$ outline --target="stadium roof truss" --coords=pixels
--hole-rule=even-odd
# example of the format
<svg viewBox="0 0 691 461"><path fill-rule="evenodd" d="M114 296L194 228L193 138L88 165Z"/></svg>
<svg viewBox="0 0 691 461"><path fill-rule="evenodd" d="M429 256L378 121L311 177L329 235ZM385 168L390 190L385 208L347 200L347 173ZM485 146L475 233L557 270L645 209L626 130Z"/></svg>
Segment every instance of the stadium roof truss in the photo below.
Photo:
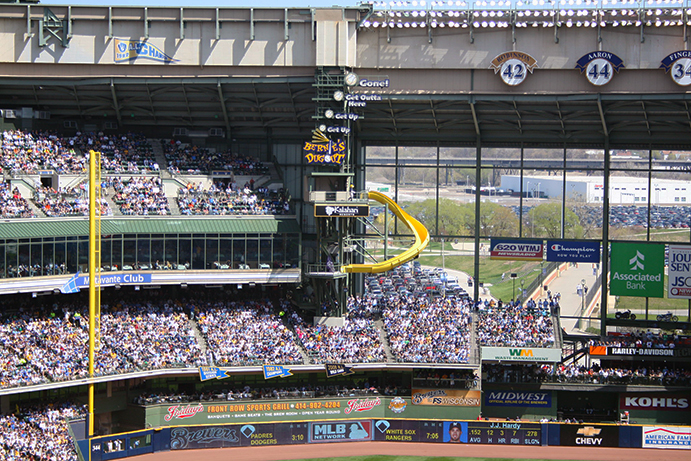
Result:
<svg viewBox="0 0 691 461"><path fill-rule="evenodd" d="M452 145L538 145L600 147L632 147L670 149L687 149L691 138L691 94L680 92L667 94L424 94L384 94L382 101L370 102L354 126L359 138L369 144L410 144L436 142ZM75 120L85 124L117 121L120 130L153 127L170 132L178 126L194 130L225 129L234 138L269 138L276 142L308 139L317 122L315 75L263 77L184 78L0 79L0 99L5 107L14 108L29 107L50 113L51 120Z"/></svg>

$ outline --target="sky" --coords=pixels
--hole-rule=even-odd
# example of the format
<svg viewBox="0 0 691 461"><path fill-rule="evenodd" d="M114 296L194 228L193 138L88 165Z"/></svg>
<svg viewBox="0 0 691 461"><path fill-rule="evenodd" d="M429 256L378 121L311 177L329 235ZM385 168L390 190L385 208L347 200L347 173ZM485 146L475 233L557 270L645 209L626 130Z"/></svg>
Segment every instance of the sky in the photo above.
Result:
<svg viewBox="0 0 691 461"><path fill-rule="evenodd" d="M192 2L189 0L41 0L40 5L50 6L51 5L86 5L109 6L131 5L156 7L160 6L181 7L268 7L277 7L281 8L286 7L329 7L333 6L346 7L352 7L360 4L360 0L199 0Z"/></svg>

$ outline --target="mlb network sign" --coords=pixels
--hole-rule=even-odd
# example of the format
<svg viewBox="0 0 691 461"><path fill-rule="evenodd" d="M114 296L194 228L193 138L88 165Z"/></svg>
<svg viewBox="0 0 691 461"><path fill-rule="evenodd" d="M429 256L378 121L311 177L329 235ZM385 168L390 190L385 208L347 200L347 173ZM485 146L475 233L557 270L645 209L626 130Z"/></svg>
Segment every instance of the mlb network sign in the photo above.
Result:
<svg viewBox="0 0 691 461"><path fill-rule="evenodd" d="M481 347L482 360L513 361L536 362L561 362L561 349L533 348L517 348L495 347Z"/></svg>
<svg viewBox="0 0 691 461"><path fill-rule="evenodd" d="M655 297L662 298L664 294L664 252L665 248L663 244L643 244L612 242L611 247L611 270L610 291L611 295L638 297Z"/></svg>

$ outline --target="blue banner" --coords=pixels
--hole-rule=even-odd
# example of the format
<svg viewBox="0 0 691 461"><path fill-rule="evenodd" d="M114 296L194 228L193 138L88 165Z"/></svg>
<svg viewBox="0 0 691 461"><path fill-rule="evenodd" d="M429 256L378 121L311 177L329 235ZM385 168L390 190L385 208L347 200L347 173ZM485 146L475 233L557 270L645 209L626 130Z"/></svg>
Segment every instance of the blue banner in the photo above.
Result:
<svg viewBox="0 0 691 461"><path fill-rule="evenodd" d="M594 242L558 241L547 241L547 261L564 262L581 262L600 263L600 242Z"/></svg>
<svg viewBox="0 0 691 461"><path fill-rule="evenodd" d="M526 392L504 391L485 391L485 406L519 406L538 407L551 408L551 392Z"/></svg>
<svg viewBox="0 0 691 461"><path fill-rule="evenodd" d="M590 62L596 59L602 59L607 60L611 64L614 71L618 72L623 66L624 68L623 60L616 55L610 52L602 51L593 51L583 56L578 60L576 64L576 68L580 70L581 73L585 72L587 67Z"/></svg>
<svg viewBox="0 0 691 461"><path fill-rule="evenodd" d="M150 284L152 279L152 275L147 273L139 273L134 272L130 273L114 273L116 274L101 273L99 279L100 285L112 286L115 285L129 285ZM89 275L81 275L78 273L72 277L62 286L60 290L63 294L79 292L81 288L85 288L89 286Z"/></svg>
<svg viewBox="0 0 691 461"><path fill-rule="evenodd" d="M344 376L356 373L352 370L352 366L347 366L343 364L326 363L325 368L327 377L339 376L340 375Z"/></svg>
<svg viewBox="0 0 691 461"><path fill-rule="evenodd" d="M284 377L293 376L289 368L283 366L277 365L264 365L263 367L264 375L265 379L268 379L276 377Z"/></svg>
<svg viewBox="0 0 691 461"><path fill-rule="evenodd" d="M202 381L213 379L223 379L229 377L229 371L222 370L217 367L211 367L205 366L205 367L199 367L200 379Z"/></svg>

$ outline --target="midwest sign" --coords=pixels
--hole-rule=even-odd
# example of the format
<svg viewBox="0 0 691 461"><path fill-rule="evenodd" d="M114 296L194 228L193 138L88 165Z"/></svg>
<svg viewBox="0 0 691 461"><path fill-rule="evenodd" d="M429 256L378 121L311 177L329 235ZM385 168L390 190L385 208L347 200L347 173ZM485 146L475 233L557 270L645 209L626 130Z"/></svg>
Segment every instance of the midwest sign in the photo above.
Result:
<svg viewBox="0 0 691 461"><path fill-rule="evenodd" d="M512 361L533 362L561 362L561 349L535 348L519 348L497 347L482 347L481 352L482 360Z"/></svg>
<svg viewBox="0 0 691 461"><path fill-rule="evenodd" d="M664 244L641 244L613 242L611 254L610 294L622 296L641 297L655 297L662 298L664 294Z"/></svg>

